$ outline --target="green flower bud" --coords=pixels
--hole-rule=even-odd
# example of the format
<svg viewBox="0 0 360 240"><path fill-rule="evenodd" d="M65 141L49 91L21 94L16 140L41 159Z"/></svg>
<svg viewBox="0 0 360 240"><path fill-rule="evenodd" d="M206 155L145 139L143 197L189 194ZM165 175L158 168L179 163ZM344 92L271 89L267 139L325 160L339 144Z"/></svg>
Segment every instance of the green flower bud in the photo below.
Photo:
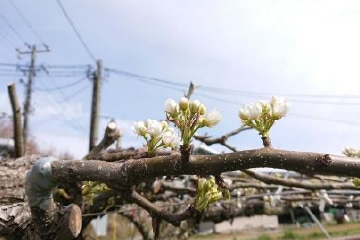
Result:
<svg viewBox="0 0 360 240"><path fill-rule="evenodd" d="M203 178L198 179L197 197L195 203L195 208L200 211L204 210L206 208L212 203L217 201L223 198L223 194L216 183L214 178L207 179Z"/></svg>

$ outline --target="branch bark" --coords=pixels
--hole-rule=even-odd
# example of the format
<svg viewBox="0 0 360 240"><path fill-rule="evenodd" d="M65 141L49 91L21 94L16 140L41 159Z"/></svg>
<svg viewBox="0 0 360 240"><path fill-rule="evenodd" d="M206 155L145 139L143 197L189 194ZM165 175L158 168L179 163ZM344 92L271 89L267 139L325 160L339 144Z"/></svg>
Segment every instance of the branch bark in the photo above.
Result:
<svg viewBox="0 0 360 240"><path fill-rule="evenodd" d="M355 190L359 190L360 188L351 183L333 183L335 184L327 183L314 183L300 182L295 180L278 178L259 173L249 170L243 170L243 172L250 176L267 184L273 184L291 187L301 188L311 190L315 190L328 189L326 190L335 189L342 189ZM231 187L234 188L234 186Z"/></svg>
<svg viewBox="0 0 360 240"><path fill-rule="evenodd" d="M120 137L121 137L121 133L120 129L118 129L116 124L115 121L110 121L107 125L104 136L100 143L96 146L92 148L92 150L82 159L91 159L95 158L104 150L110 146Z"/></svg>
<svg viewBox="0 0 360 240"><path fill-rule="evenodd" d="M107 162L96 160L47 160L43 158L36 162L30 173L27 183L27 194L32 212L32 218L39 230L43 230L42 240L49 236L48 231L60 233L58 229L51 226L56 216L52 215L55 211L52 204L51 191L57 183L63 182L92 181L103 182L119 193L122 198L129 202L133 202L148 211L152 216L157 227L161 219L165 220L176 226L183 220L199 213L192 205L179 214L175 214L161 209L133 190L132 186L157 177L183 175L211 175L218 176L223 172L260 167L270 167L291 170L310 175L318 174L343 176L360 177L360 163L358 159L333 155L307 152L297 152L273 149L266 146L266 148L214 155L194 155L186 162L182 161L181 155L158 156L150 158L136 159L131 159L124 162Z"/></svg>
<svg viewBox="0 0 360 240"><path fill-rule="evenodd" d="M121 163L105 162L96 160L86 161L68 161L60 160L51 163L53 178L56 181L62 181L66 178L68 181L81 180L99 181L125 187L137 184L147 179L169 175L218 175L223 172L261 167L270 167L290 170L299 172L310 176L316 174L355 177L360 177L360 161L354 158L333 155L308 152L298 152L265 148L260 149L241 151L232 153L213 155L198 155L190 157L190 161L185 164L181 161L181 156L177 155L165 156L159 156L150 158L131 160Z"/></svg>

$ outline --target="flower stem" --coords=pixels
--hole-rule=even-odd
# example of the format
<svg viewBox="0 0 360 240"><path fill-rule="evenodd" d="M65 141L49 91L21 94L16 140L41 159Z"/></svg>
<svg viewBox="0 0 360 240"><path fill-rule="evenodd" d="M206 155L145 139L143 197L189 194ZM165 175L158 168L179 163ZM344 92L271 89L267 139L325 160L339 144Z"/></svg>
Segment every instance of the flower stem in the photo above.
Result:
<svg viewBox="0 0 360 240"><path fill-rule="evenodd" d="M266 136L262 136L261 138L263 142L263 146L266 148L271 148L271 142L270 137Z"/></svg>

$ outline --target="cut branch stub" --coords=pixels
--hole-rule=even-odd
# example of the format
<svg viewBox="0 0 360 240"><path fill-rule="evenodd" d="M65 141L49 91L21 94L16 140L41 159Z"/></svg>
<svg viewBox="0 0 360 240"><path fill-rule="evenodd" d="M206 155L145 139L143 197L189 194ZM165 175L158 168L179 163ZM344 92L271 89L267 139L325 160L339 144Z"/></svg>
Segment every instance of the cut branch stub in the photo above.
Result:
<svg viewBox="0 0 360 240"><path fill-rule="evenodd" d="M82 221L80 208L76 205L71 205L60 211L63 214L58 214L59 210L53 200L53 191L57 184L60 180L56 180L53 178L51 164L57 160L55 157L43 157L36 161L26 176L25 191L30 206L32 222L34 223L37 234L41 240L49 239L71 239L77 237L81 230L81 221Z"/></svg>

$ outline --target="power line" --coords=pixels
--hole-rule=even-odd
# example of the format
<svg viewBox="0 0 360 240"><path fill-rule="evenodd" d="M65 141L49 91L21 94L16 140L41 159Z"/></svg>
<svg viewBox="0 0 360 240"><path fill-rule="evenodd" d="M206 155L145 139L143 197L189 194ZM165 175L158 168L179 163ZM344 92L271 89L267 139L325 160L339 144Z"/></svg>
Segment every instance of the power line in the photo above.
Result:
<svg viewBox="0 0 360 240"><path fill-rule="evenodd" d="M48 77L50 76L56 78L67 78L80 77L85 75L88 76L91 69L91 65L36 65L35 68L37 72L36 76L40 78L43 77ZM13 76L17 76L19 69L23 73L29 70L29 66L24 64L4 63L0 63L0 75ZM49 69L54 69L50 71Z"/></svg>
<svg viewBox="0 0 360 240"><path fill-rule="evenodd" d="M87 69L91 69L93 67L90 65L44 65L44 67L51 69L51 68L56 69L85 69L83 68Z"/></svg>
<svg viewBox="0 0 360 240"><path fill-rule="evenodd" d="M55 87L45 88L35 88L36 91L45 91L47 92L52 91L56 91L58 90L67 88L72 87L79 84L79 83L83 82L86 78L87 77L83 77L78 80L65 85Z"/></svg>
<svg viewBox="0 0 360 240"><path fill-rule="evenodd" d="M108 68L106 68L107 71L119 74L126 76L133 77L141 79L147 79L152 81L157 82L174 86L186 87L189 85L181 83L168 80L157 78L144 76L139 74L128 72L123 70Z"/></svg>
<svg viewBox="0 0 360 240"><path fill-rule="evenodd" d="M47 77L51 80L52 86L56 86L54 87L54 91L58 92L59 94L62 98L62 100L59 100L55 103L58 104L70 101L70 99L90 86L90 83L89 83L84 87L82 87L75 92L69 95L67 95L63 92L63 88L58 84L57 80L52 77L54 76L49 76ZM77 81L82 82L86 78L84 77L80 79ZM43 81L41 79L41 84L44 85L45 85ZM50 87L46 87L44 88L48 88Z"/></svg>
<svg viewBox="0 0 360 240"><path fill-rule="evenodd" d="M21 65L13 63L0 63L0 66L10 66L14 67L21 66L27 66L25 65Z"/></svg>
<svg viewBox="0 0 360 240"><path fill-rule="evenodd" d="M74 32L78 38L82 45L89 55L92 60L95 61L96 61L96 59L83 39L79 32L76 28L73 22L70 17L67 13L63 5L60 0L57 0L58 4L62 11L65 17L71 26Z"/></svg>
<svg viewBox="0 0 360 240"><path fill-rule="evenodd" d="M24 39L21 35L9 21L0 13L0 16L8 26L13 31L20 41L21 42L25 43L27 41L24 41Z"/></svg>
<svg viewBox="0 0 360 240"><path fill-rule="evenodd" d="M338 105L356 105L360 104L360 102L354 101L329 101L332 99L329 98L343 98L342 100L346 98L351 98L353 99L360 98L360 95L324 95L316 94L318 95L296 94L286 94L288 101L306 104L315 104ZM150 84L178 91L183 91L183 89L187 87L187 84L176 82L158 78L150 77L122 70L110 68L104 69L108 72L118 74L127 77L131 78ZM75 69L88 68L87 71L89 71L90 67L89 65L46 65L46 68L61 69L65 69L60 71L53 71L48 74L54 77L75 77L84 74L83 72L79 71L64 71L67 69ZM249 92L219 88L217 92L214 88L205 86L201 86L198 90L198 92L208 92L212 93L219 94L223 91L222 94L228 93L224 91L229 91L233 93L237 92L237 95L244 97L259 98L258 92ZM196 95L201 96L222 102L239 105L241 102L226 99L199 93L196 93ZM0 66L15 66L19 67L20 65L16 64L6 63L0 63ZM310 99L313 98L321 98L319 97L328 98L329 100L325 101ZM275 95L270 93L260 93L268 96ZM298 97L295 99L288 98L288 96L293 97ZM240 94L240 92L247 93L247 95ZM42 77L42 75L38 75L38 77ZM301 99L297 99L301 97Z"/></svg>
<svg viewBox="0 0 360 240"><path fill-rule="evenodd" d="M360 102L329 101L332 98L342 98L342 100L345 98L360 99L360 95L322 95L292 94L286 94L286 97L289 101L306 104L316 104L339 105L359 105ZM149 77L142 75L121 70L110 68L105 69L111 73L113 73L132 78L145 82L149 83L158 84L156 85L163 84L160 86L171 88L175 87L179 87L186 88L187 84L177 82L153 77ZM197 91L202 92L209 92L215 94L230 95L234 95L242 97L256 98L263 97L269 97L278 94L265 93L253 92L241 91L237 90L220 88L216 88L205 86L200 86ZM329 100L325 101L310 99L313 98L325 98ZM222 99L219 101L226 101L230 103L239 104L236 102L230 101ZM210 97L214 99L213 95ZM309 99L303 99L307 97ZM207 97L209 96L203 95Z"/></svg>
<svg viewBox="0 0 360 240"><path fill-rule="evenodd" d="M151 85L154 86L164 87L165 88L174 90L183 92L184 90L184 88L174 87L166 85L160 83L152 82L146 79L139 78L135 77L132 77L134 79L138 80L138 81L146 83ZM131 78L130 76L126 76L124 77L129 77Z"/></svg>
<svg viewBox="0 0 360 240"><path fill-rule="evenodd" d="M24 15L15 4L12 0L8 0L12 6L28 27L31 31L35 37L37 37L40 42L44 43L44 42L40 36L34 29L29 22L25 17Z"/></svg>
<svg viewBox="0 0 360 240"><path fill-rule="evenodd" d="M11 48L15 49L16 48L15 46L11 41L6 35L7 34L5 34L0 31L0 36L4 39L5 39L6 42ZM6 50L9 50L7 51L11 52L7 47Z"/></svg>
<svg viewBox="0 0 360 240"><path fill-rule="evenodd" d="M60 104L62 104L71 100L71 98L75 96L82 91L86 89L90 86L90 82L86 87L82 87L74 93L70 95L65 95L61 88L56 89L56 91L59 95L56 95L52 94L50 95L56 97L51 105L56 112L63 117L65 121L64 122L69 125L74 129L81 133L86 132L86 130L84 126L86 126L86 125L83 121L79 120L74 120L69 117L66 112L65 112L60 108ZM58 84L56 80L50 77L49 77L52 81L52 85L54 85L58 87ZM39 80L41 84L46 87L42 80ZM61 97L63 99L59 99L60 95Z"/></svg>
<svg viewBox="0 0 360 240"><path fill-rule="evenodd" d="M75 70L79 69L86 70L86 72L87 72L91 71L92 67L91 65L87 64L82 64L84 65L79 64L75 65L76 64L71 65L63 64L52 65L42 64L40 65L39 65L34 66L38 69L42 68L43 69L59 69L57 73L66 71L67 73L72 69L73 72L79 73L80 72ZM25 68L29 66L25 64L10 63L0 62L0 66L9 67L14 67L18 69L19 68ZM70 69L69 70L69 71L66 70Z"/></svg>
<svg viewBox="0 0 360 240"><path fill-rule="evenodd" d="M69 95L65 96L63 101L57 103L63 103L68 101L79 94L80 93L87 89L91 86L91 83L89 83L85 86L80 88L76 91Z"/></svg>
<svg viewBox="0 0 360 240"><path fill-rule="evenodd" d="M181 91L182 90L174 87L176 86L181 86L185 87L187 85L167 80L147 77L142 75L136 74L121 70L109 68L105 69L110 72L118 74L144 82L157 86L160 86ZM325 121L336 122L355 125L360 125L360 122L344 120L334 119L320 118L316 116L305 115L293 113L290 113L289 116L294 117L301 118L305 118L313 120ZM359 105L359 102L331 102L319 101L304 99L294 99L291 101L308 104L326 104L355 105ZM239 102L235 101L208 95L196 92L195 95L200 96L223 103L227 104L231 104L239 106L243 104ZM294 94L290 96L303 97L310 97L308 98L314 97L318 98L322 96L326 98L344 98L348 97L353 98L359 98L360 96L356 95L351 96L333 95L314 95L298 94ZM214 88L202 87L197 90L207 90L213 94L217 94ZM250 97L258 97L255 95L260 93L247 92L248 93L255 94ZM237 90L228 90L234 93ZM266 95L271 95L273 94L266 93ZM222 90L226 90L228 89L220 89Z"/></svg>
<svg viewBox="0 0 360 240"><path fill-rule="evenodd" d="M288 116L291 117L303 118L308 119L322 121L328 121L333 122L344 123L350 125L360 125L360 122L354 121L345 120L339 119L333 119L323 118L316 116L307 115L294 113L289 113Z"/></svg>

